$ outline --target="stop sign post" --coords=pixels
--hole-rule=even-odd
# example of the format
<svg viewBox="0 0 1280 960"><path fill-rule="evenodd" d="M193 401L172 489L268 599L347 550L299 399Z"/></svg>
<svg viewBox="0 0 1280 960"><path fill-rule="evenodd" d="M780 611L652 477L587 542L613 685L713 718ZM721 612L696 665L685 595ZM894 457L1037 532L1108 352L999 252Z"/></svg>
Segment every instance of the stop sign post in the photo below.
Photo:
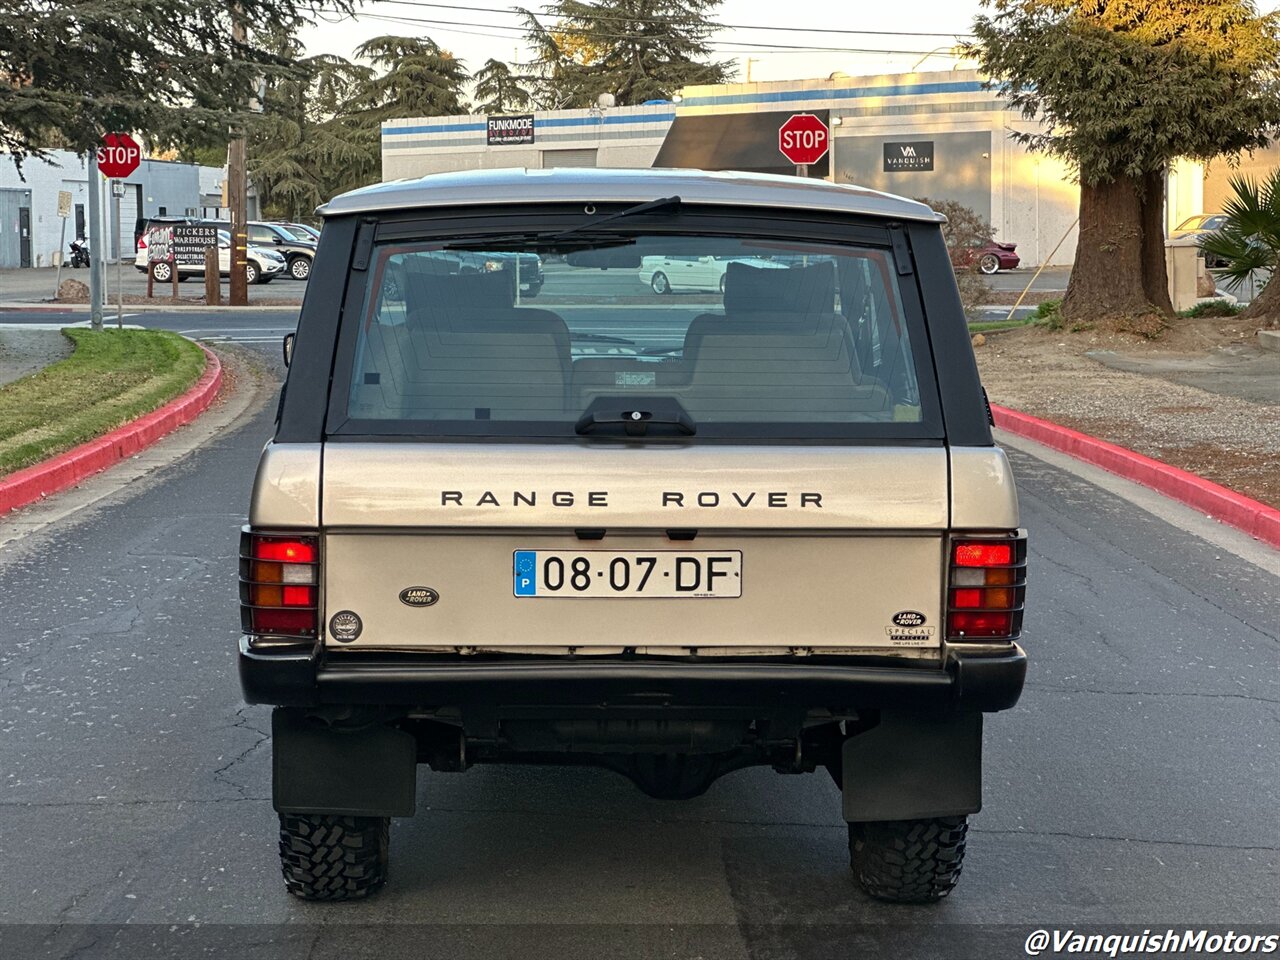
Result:
<svg viewBox="0 0 1280 960"><path fill-rule="evenodd" d="M797 176L808 176L808 166L820 160L828 151L830 143L830 133L825 123L814 114L793 114L779 127L779 149L786 159L797 166Z"/></svg>
<svg viewBox="0 0 1280 960"><path fill-rule="evenodd" d="M141 160L141 147L128 133L107 133L102 138L102 144L96 152L97 169L105 177L112 181L112 191L117 239L125 234L121 218L121 197L123 193L123 180L137 169ZM118 287L117 320L118 327L122 327L123 309L123 280L122 267L126 252L122 246L117 256L117 275ZM90 241L91 259L91 287L94 276L93 266L100 263L106 251L103 237L94 236ZM101 328L100 298L101 294L91 289L91 320L95 329ZM96 204L96 197L91 197L91 203Z"/></svg>

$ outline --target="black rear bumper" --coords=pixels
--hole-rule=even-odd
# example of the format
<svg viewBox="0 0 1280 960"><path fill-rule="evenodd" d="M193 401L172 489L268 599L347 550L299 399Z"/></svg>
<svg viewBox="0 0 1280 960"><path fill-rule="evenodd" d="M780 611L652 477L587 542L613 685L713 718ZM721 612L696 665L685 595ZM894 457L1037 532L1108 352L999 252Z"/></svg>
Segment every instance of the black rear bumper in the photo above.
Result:
<svg viewBox="0 0 1280 960"><path fill-rule="evenodd" d="M1026 673L1026 655L1015 643L998 653L951 653L943 667L901 660L816 658L800 660L690 659L632 659L524 657L489 660L439 657L262 653L250 649L247 638L241 637L239 669L244 697L251 703L306 707L347 704L425 707L483 705L637 705L890 708L935 709L992 712L1012 707L1020 696Z"/></svg>

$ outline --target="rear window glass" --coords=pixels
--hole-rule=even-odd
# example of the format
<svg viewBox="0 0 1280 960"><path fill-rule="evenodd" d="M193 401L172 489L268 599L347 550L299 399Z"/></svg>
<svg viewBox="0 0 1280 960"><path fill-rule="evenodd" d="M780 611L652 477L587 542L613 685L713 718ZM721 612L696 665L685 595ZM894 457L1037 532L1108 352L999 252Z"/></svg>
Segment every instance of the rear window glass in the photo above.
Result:
<svg viewBox="0 0 1280 960"><path fill-rule="evenodd" d="M909 322L892 249L718 236L640 235L588 252L579 246L523 248L460 242L388 243L375 246L368 291L349 370L346 432L446 435L784 437L927 436L928 403L922 403L920 359L929 360L919 321Z"/></svg>

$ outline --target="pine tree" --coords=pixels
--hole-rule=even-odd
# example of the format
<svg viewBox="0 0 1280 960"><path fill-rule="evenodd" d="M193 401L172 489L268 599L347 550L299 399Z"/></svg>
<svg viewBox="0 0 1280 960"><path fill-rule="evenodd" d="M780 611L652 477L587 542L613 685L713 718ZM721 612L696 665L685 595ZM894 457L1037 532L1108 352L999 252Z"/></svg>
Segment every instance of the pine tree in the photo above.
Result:
<svg viewBox="0 0 1280 960"><path fill-rule="evenodd" d="M1016 136L1031 147L1063 157L1077 168L1081 187L1079 244L1062 314L1074 321L1170 313L1163 244L1164 183L1168 167L1178 156L1204 160L1266 145L1280 116L1280 94L1272 82L1280 63L1280 32L1276 14L1260 15L1249 0L985 0L995 14L975 19L973 53L1012 106L1043 125L1041 132Z"/></svg>
<svg viewBox="0 0 1280 960"><path fill-rule="evenodd" d="M721 0L598 0L595 4L576 0L554 0L546 7L549 26L528 10L521 9L528 30L527 37L536 50L540 74L538 98L549 106L583 107L592 105L600 93L612 93L619 105L630 105L656 99L668 99L685 85L726 82L733 74L732 62L713 62L707 39L716 26L709 18Z"/></svg>
<svg viewBox="0 0 1280 960"><path fill-rule="evenodd" d="M365 122L379 122L397 118L464 114L468 112L464 89L469 76L462 62L429 38L413 38L394 36L380 36L363 43L356 51L356 57L370 61L378 73L371 78L358 98L358 113Z"/></svg>
<svg viewBox="0 0 1280 960"><path fill-rule="evenodd" d="M499 114L514 110L523 110L528 108L531 102L530 92L522 83L525 79L512 71L506 63L490 58L474 76L475 83L474 94L477 99L483 101L477 108L478 112Z"/></svg>
<svg viewBox="0 0 1280 960"><path fill-rule="evenodd" d="M240 45L231 40L233 4L191 0L9 0L0 6L0 146L18 162L55 144L83 153L96 146L102 133L113 130L142 132L155 147L183 144L193 147L225 141L228 124L244 122L249 94L261 78L289 74L293 64L252 41ZM238 9L243 22L292 33L317 6L315 0L239 0ZM350 11L348 0L337 0L338 9Z"/></svg>

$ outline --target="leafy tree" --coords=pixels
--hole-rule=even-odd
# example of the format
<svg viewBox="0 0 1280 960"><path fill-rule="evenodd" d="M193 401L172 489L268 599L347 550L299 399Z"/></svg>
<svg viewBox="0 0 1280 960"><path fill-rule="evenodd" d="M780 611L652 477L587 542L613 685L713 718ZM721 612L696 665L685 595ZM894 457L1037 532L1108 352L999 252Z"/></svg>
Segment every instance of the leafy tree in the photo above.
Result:
<svg viewBox="0 0 1280 960"><path fill-rule="evenodd" d="M1106 316L1170 315L1163 245L1163 205L1166 170L1176 157L1206 159L1266 145L1280 116L1280 96L1273 79L1280 62L1280 38L1276 14L1260 15L1248 0L983 0L995 15L975 18L976 41L970 50L1007 100L1027 118L1041 121L1041 132L1014 136L1033 148L1061 156L1076 166L1081 186L1079 245L1062 312L1065 319L1090 321Z"/></svg>
<svg viewBox="0 0 1280 960"><path fill-rule="evenodd" d="M142 131L153 144L198 146L225 142L228 125L243 118L245 100L259 77L288 73L292 63L251 42L232 41L232 10L237 9L243 23L265 25L292 32L318 7L318 0L239 0L238 6L201 0L7 0L0 9L0 146L19 162L56 144L83 153L96 146L102 133L109 130ZM349 0L338 0L337 7L349 12Z"/></svg>
<svg viewBox="0 0 1280 960"><path fill-rule="evenodd" d="M522 83L525 78L512 72L506 63L490 58L473 77L476 82L474 92L477 99L483 101L476 109L481 113L502 113L513 110L527 109L531 102L530 92Z"/></svg>
<svg viewBox="0 0 1280 960"><path fill-rule="evenodd" d="M1213 273L1226 281L1230 288L1239 289L1259 270L1271 278L1241 316L1247 319L1256 319L1272 325L1280 325L1280 284L1273 283L1274 273L1280 263L1280 169L1272 171L1260 186L1253 178L1236 175L1229 180L1233 196L1222 207L1227 220L1222 227L1201 239L1200 245L1210 259L1225 262L1225 266L1215 269Z"/></svg>
<svg viewBox="0 0 1280 960"><path fill-rule="evenodd" d="M599 93L612 93L619 104L630 105L653 99L668 99L685 85L724 82L734 74L732 62L713 62L707 39L716 25L708 18L721 0L598 0L595 4L578 0L552 0L545 9L553 25L547 26L529 10L517 7L527 23L527 39L535 50L540 73L539 100L550 106L584 107L592 105Z"/></svg>

